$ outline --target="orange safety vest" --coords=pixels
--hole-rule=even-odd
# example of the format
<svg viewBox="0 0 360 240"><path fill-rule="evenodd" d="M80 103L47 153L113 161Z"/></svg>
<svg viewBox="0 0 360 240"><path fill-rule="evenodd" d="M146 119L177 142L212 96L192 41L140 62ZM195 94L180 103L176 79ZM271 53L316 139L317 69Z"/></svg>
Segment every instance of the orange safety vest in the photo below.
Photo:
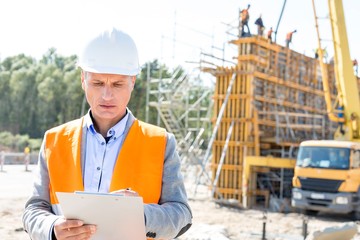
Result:
<svg viewBox="0 0 360 240"><path fill-rule="evenodd" d="M249 19L249 13L247 9L243 9L241 12L241 18L242 22L247 22Z"/></svg>
<svg viewBox="0 0 360 240"><path fill-rule="evenodd" d="M110 191L129 188L137 192L143 199L144 203L158 203L160 198L162 186L162 177L166 143L166 134L165 129L135 120L126 137L116 162L110 186ZM49 180L50 198L51 204L59 204L55 192L71 192L84 190L80 155L83 119L79 119L49 130L46 136L45 154L49 175Z"/></svg>

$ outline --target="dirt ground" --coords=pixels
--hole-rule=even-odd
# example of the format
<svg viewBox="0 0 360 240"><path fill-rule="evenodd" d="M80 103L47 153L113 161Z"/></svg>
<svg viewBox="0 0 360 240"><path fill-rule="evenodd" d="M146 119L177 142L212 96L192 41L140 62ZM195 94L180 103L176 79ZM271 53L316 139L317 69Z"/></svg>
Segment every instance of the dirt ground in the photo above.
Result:
<svg viewBox="0 0 360 240"><path fill-rule="evenodd" d="M244 209L238 209L217 204L210 199L209 195L208 188L204 186L199 186L198 192L194 197L191 191L194 183L188 182L187 185L189 197L189 202L193 212L193 225L188 232L178 239L183 240L223 240L232 239L237 240L258 239L262 239L263 222L264 210ZM0 240L24 240L29 238L23 230L21 220L22 210L30 189L33 173L24 171L24 167L17 165L5 165L5 172L0 172ZM285 213L267 212L266 231L266 240L280 240L284 239L295 240L305 239L302 235L304 215L297 213ZM308 217L308 232L311 232L332 226L339 226L351 220L345 216L329 215L318 215L317 217ZM360 240L360 232L353 239ZM29 167L34 170L34 165Z"/></svg>

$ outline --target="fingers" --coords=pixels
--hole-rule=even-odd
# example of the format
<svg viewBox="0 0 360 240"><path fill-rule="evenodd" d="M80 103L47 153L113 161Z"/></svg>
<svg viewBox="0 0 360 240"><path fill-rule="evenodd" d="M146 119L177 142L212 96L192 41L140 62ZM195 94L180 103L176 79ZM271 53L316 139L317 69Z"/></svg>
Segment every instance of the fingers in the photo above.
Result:
<svg viewBox="0 0 360 240"><path fill-rule="evenodd" d="M136 192L131 190L126 190L125 192L125 196L127 196L136 197L140 195Z"/></svg>
<svg viewBox="0 0 360 240"><path fill-rule="evenodd" d="M120 194L124 196L138 196L140 195L136 192L132 190L130 189L132 188L128 188L124 189L116 190L110 193L115 194Z"/></svg>
<svg viewBox="0 0 360 240"><path fill-rule="evenodd" d="M67 230L68 236L74 239L80 240L81 239L90 239L90 238L96 231L96 227L93 225L84 225L79 227L69 228Z"/></svg>
<svg viewBox="0 0 360 240"><path fill-rule="evenodd" d="M125 196L138 196L140 195L136 192L132 190L130 189L132 188L126 188L124 192L125 194Z"/></svg>
<svg viewBox="0 0 360 240"><path fill-rule="evenodd" d="M89 239L96 231L96 226L94 225L84 225L82 221L78 220L67 220L63 218L57 220L54 224L54 233L56 237L57 240L68 239L78 239L76 240Z"/></svg>

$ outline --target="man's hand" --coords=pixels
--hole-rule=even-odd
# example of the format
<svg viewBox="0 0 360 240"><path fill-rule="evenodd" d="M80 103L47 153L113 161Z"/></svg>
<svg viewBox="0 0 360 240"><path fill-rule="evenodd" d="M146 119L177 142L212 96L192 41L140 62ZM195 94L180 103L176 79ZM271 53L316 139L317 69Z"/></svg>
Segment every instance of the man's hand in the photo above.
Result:
<svg viewBox="0 0 360 240"><path fill-rule="evenodd" d="M96 226L94 225L84 225L83 221L77 220L68 220L63 218L59 218L54 224L54 233L57 240L67 239L78 240L85 240L90 239L90 238L96 231Z"/></svg>
<svg viewBox="0 0 360 240"><path fill-rule="evenodd" d="M130 196L135 197L140 195L136 192L131 190L131 188L128 188L124 189L116 190L110 193L115 194L120 194L126 196Z"/></svg>

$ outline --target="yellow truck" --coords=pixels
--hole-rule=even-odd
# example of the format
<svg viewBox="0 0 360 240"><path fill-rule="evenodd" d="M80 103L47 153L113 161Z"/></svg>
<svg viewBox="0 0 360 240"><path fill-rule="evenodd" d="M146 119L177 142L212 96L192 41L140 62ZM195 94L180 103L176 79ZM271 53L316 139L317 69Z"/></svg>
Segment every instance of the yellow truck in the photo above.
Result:
<svg viewBox="0 0 360 240"><path fill-rule="evenodd" d="M348 141L320 140L309 140L301 143L294 172L292 198L292 206L311 214L320 211L324 212L345 213L352 213L356 218L360 218L360 143Z"/></svg>

